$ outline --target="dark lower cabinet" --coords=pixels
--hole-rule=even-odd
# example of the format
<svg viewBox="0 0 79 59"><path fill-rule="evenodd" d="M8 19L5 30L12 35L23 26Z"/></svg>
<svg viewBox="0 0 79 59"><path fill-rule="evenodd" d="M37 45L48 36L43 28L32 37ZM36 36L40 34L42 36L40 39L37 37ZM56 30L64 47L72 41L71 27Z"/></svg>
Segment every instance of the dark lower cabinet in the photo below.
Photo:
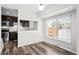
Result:
<svg viewBox="0 0 79 59"><path fill-rule="evenodd" d="M9 32L9 41L16 41L16 43L18 43L17 40L18 39L17 32ZM16 45L17 47L17 44Z"/></svg>

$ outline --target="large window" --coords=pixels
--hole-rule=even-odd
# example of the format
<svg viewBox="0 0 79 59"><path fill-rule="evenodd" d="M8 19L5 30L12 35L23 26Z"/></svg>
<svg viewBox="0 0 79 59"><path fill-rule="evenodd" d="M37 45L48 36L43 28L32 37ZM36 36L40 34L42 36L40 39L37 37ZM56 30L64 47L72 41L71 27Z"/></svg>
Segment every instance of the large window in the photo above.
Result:
<svg viewBox="0 0 79 59"><path fill-rule="evenodd" d="M68 16L57 17L57 19L55 16L55 20L53 17L52 19L47 21L46 24L47 22L47 33L48 37L52 38L63 41L63 42L67 42L70 43L71 41L71 37L70 39L71 35L70 37L71 33L71 17L73 16L70 15Z"/></svg>

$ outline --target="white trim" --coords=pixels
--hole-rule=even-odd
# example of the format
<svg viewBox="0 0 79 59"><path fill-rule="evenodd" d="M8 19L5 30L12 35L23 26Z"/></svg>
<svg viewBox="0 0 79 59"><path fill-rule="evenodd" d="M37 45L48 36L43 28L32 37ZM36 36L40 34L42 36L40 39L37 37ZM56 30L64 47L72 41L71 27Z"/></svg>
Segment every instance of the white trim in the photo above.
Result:
<svg viewBox="0 0 79 59"><path fill-rule="evenodd" d="M44 41L50 44L58 47L64 49L73 53L77 54L77 52L70 50L61 46L59 46L56 44L50 43L52 42Z"/></svg>
<svg viewBox="0 0 79 59"><path fill-rule="evenodd" d="M26 42L26 44L22 44L24 43L18 45L18 47L21 47L27 45L33 44L44 41L45 40L40 40L42 41L38 41Z"/></svg>
<svg viewBox="0 0 79 59"><path fill-rule="evenodd" d="M65 40L58 38L58 33L56 33L57 35L55 38L53 37L48 36L48 22L52 20L52 21L55 20L56 20L56 28L58 28L58 20L64 17L70 17L70 21L72 21L71 17L72 19L71 15L73 15L73 13L67 13L65 14L67 15L63 14L56 16L50 18L52 19L48 18L45 20L47 20L46 23L46 35L49 39L50 38L64 42L69 43L71 43L71 37L69 40L65 39ZM70 36L71 34L71 30L73 29L70 29Z"/></svg>

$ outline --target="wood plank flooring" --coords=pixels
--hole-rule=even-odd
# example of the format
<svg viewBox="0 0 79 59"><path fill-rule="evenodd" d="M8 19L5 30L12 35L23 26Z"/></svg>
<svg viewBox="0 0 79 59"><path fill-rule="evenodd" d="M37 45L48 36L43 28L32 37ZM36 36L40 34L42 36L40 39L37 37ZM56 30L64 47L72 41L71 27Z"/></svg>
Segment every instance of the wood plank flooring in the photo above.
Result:
<svg viewBox="0 0 79 59"><path fill-rule="evenodd" d="M11 44L8 44L6 48L6 46L5 46L2 51L1 55L75 55L75 54L66 50L60 48L52 45L48 43L44 42L40 42L38 43L32 44L20 47L16 47L15 44L12 43L11 46L8 46L9 45Z"/></svg>

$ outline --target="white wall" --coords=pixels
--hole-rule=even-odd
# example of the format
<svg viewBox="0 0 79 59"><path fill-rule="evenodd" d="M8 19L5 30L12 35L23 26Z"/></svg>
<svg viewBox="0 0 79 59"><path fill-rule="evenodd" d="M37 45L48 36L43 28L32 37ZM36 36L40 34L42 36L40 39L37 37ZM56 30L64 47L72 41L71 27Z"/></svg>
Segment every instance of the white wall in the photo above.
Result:
<svg viewBox="0 0 79 59"><path fill-rule="evenodd" d="M76 36L77 42L77 53L79 56L79 25L78 27L79 23L79 5L76 6L77 9L76 16L77 14L76 18L77 16L76 25L76 33L77 35L76 34L77 38Z"/></svg>
<svg viewBox="0 0 79 59"><path fill-rule="evenodd" d="M0 7L0 54L1 52L3 47L3 43L1 37L1 4Z"/></svg>
<svg viewBox="0 0 79 59"><path fill-rule="evenodd" d="M42 25L43 27L42 22L42 20L41 20L35 17L37 16L33 13L31 13L32 9L31 10L31 11L26 9L29 7L23 8L20 7L18 10L18 15L19 19L18 20L22 19L23 20L27 20L38 21L38 30L33 30L21 31L22 30L18 29L18 45L21 46L30 44L35 43L42 41L43 41L43 31L42 33L43 30ZM18 24L19 24L19 23L18 22ZM20 27L20 26L19 25L19 27Z"/></svg>
<svg viewBox="0 0 79 59"><path fill-rule="evenodd" d="M55 45L70 51L74 53L76 53L76 49L77 47L76 47L76 30L75 27L76 27L76 17L75 17L76 16L74 12L74 17L72 22L72 30L71 30L72 31L72 34L71 34L72 36L71 36L72 43L70 44L69 43L66 43L58 40L55 40L55 39L51 39L46 36L45 34L46 34L46 31L45 31L46 29L45 27L46 25L45 25L45 22L46 20L44 20L44 17L45 19L49 17L58 15L67 12L71 11L72 9L75 9L75 5L56 5L56 6L54 6L54 7L52 6L52 7L47 9L47 10L45 10L45 12L44 11L42 13L40 13L37 16L40 17L41 19L43 19L43 22L44 24L43 24L43 31L44 33L43 34L44 35L44 41L48 42L49 43L53 45ZM46 12L46 11L48 11ZM55 13L56 12L56 13Z"/></svg>

